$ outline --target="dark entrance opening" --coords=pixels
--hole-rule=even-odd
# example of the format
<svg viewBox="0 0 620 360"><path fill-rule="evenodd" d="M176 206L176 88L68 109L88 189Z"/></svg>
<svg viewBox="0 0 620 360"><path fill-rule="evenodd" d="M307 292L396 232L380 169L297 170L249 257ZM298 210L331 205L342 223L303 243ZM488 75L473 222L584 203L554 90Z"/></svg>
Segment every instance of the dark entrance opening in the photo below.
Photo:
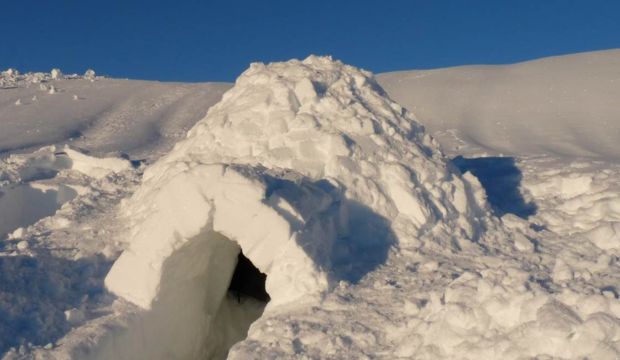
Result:
<svg viewBox="0 0 620 360"><path fill-rule="evenodd" d="M265 288L266 275L259 270L249 259L240 252L238 256L238 260L228 290L240 303L243 297L250 297L266 303L270 301L270 297Z"/></svg>

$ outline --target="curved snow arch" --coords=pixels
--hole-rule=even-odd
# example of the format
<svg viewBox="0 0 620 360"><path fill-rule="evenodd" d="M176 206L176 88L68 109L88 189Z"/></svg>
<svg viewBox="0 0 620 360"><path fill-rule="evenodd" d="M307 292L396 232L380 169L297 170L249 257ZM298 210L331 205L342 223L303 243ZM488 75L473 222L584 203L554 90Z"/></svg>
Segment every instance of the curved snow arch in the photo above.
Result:
<svg viewBox="0 0 620 360"><path fill-rule="evenodd" d="M115 293L146 309L150 308L160 289L164 261L190 239L209 229L236 242L244 253L260 271L268 275L266 287L274 305L321 293L328 288L327 274L316 265L328 263L331 248L336 238L346 232L346 212L340 200L340 191L334 186L320 186L291 171L276 171L237 165L196 165L173 176L162 187L136 194L133 204L139 204L139 223L134 226L131 245L116 261L106 279L106 286ZM278 179L286 180L289 186L270 186Z"/></svg>
<svg viewBox="0 0 620 360"><path fill-rule="evenodd" d="M232 344L241 339L238 331L222 325L239 318L247 322L247 313L262 314L262 306L235 310L227 297L227 290L240 250L262 272L267 274L266 289L271 299L267 308L294 301L315 299L330 287L328 272L321 267L329 263L335 240L347 233L347 208L342 205L340 189L327 181L314 182L294 172L286 170L268 170L260 167L214 164L185 167L180 163L177 168L155 180L160 186L145 186L134 195L128 209L134 221L129 248L117 259L105 280L108 289L147 310L141 318L135 319L119 334L111 334L112 339L99 352L121 358L130 358L132 354L152 353L155 357L164 354L175 357L224 355ZM174 338L147 335L162 326ZM146 338L160 350L132 341ZM242 331L244 337L251 320Z"/></svg>

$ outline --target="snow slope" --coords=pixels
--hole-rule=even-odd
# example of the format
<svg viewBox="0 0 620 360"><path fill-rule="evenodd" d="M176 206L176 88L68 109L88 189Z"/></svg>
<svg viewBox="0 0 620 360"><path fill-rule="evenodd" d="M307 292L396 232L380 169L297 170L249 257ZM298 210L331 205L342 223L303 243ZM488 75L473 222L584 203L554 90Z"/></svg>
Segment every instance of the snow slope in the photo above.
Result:
<svg viewBox="0 0 620 360"><path fill-rule="evenodd" d="M617 103L620 96L620 50L610 50L547 58L510 65L494 66L469 66L432 70L408 71L380 74L377 80L395 100L412 111L447 150L460 155L466 150L457 148L467 146L492 153L515 154L519 155L550 154L565 156L582 156L616 160L620 159L620 108Z"/></svg>
<svg viewBox="0 0 620 360"><path fill-rule="evenodd" d="M221 83L185 84L113 79L99 77L65 76L59 75L54 79L51 75L42 73L19 75L10 76L5 71L1 77L5 84L3 90L0 81L0 118L2 129L0 133L0 155L4 153L29 150L52 144L69 144L87 151L103 154L109 153L126 154L135 159L153 159L162 155L188 131L198 119L203 117L207 108L218 101L229 85Z"/></svg>
<svg viewBox="0 0 620 360"><path fill-rule="evenodd" d="M240 359L299 358L462 359L615 359L620 357L620 191L615 107L610 103L617 94L618 51L611 51L545 59L500 67L470 67L381 75L375 80L371 74L323 57L265 65L253 64L222 97L229 84L170 84L49 74L3 73L0 83L0 147L5 149L0 164L0 283L0 353L7 359L90 359L223 358ZM228 289L240 251L267 276L265 285L271 301ZM420 124L439 139L451 162ZM31 104L33 94L45 98L45 107ZM410 112L390 99L402 101Z"/></svg>

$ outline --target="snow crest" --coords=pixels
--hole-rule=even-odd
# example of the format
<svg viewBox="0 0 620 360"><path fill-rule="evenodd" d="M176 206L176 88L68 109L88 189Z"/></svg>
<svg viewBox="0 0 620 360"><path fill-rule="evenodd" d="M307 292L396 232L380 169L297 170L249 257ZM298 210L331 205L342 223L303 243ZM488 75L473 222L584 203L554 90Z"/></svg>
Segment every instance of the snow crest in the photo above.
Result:
<svg viewBox="0 0 620 360"><path fill-rule="evenodd" d="M436 143L404 108L390 100L370 74L327 57L313 57L268 65L254 64L237 79L236 83L172 151L146 170L142 186L124 206L133 225L127 248L115 263L106 279L106 286L115 293L155 314L162 314L186 303L163 305L167 289L174 288L178 299L184 299L188 285L205 274L217 274L219 280L197 285L207 290L191 295L199 298L194 308L187 306L188 317L178 317L165 324L169 328L182 328L188 325L175 322L202 320L186 349L179 349L177 355L203 356L221 351L210 344L207 349L196 344L213 335L225 297L227 281L231 276L240 250L267 276L266 289L272 299L265 311L274 313L281 305L318 300L342 281L354 283L384 262L391 250L403 246L422 246L420 238L428 233L441 234L436 243L425 245L457 251L474 243L483 229L482 220L488 213L483 191L476 179L469 175L463 177L446 162ZM203 242L207 251L220 251L216 261L198 262L203 255L188 250L185 263L193 261L200 263L183 276L170 276L178 271L170 260L189 247ZM215 343L233 343L246 336L239 333Z"/></svg>

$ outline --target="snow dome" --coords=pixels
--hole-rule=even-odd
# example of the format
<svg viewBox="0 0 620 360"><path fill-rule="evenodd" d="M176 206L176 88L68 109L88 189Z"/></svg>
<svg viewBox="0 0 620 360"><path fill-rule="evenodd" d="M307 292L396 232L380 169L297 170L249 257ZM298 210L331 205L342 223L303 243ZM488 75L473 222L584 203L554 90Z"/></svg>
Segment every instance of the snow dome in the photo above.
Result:
<svg viewBox="0 0 620 360"><path fill-rule="evenodd" d="M354 283L384 262L392 249L416 243L419 236L429 232L445 232L443 247L462 247L476 239L480 232L479 217L487 212L476 180L468 181L447 165L435 142L405 109L391 101L369 73L327 58L312 56L302 61L252 65L223 97L171 152L146 170L142 186L123 207L132 224L128 247L115 263L105 281L109 290L147 310L143 318L115 341L118 345L138 332L148 332L148 354L157 357L166 354L178 357L224 356L231 345L245 337L250 324L264 312L277 311L288 304L319 299L341 282ZM265 288L271 301L267 304L256 297L237 298L228 290L241 252L266 277ZM126 341L136 348L136 341Z"/></svg>

